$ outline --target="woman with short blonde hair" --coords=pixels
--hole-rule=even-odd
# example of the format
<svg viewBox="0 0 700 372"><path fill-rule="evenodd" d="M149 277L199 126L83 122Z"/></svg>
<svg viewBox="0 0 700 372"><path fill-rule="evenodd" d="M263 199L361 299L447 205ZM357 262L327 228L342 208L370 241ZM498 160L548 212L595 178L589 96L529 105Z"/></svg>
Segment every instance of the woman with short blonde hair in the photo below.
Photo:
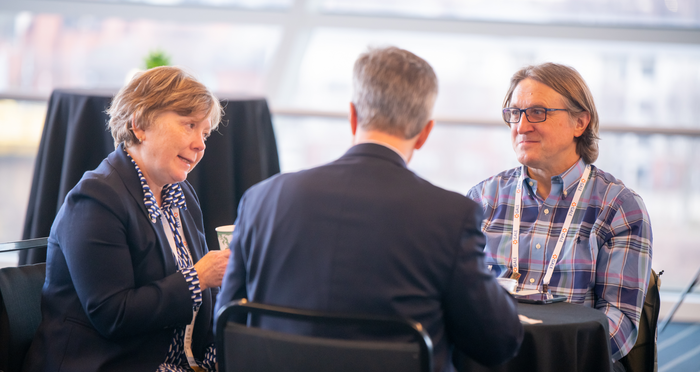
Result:
<svg viewBox="0 0 700 372"><path fill-rule="evenodd" d="M48 247L46 280L42 293L42 320L27 356L27 371L69 370L75 371L170 371L215 370L216 361L212 328L213 304L228 261L229 251L207 251L201 210L193 188L186 180L188 174L203 157L206 139L221 119L221 106L215 96L191 75L176 67L158 67L135 76L114 98L109 111L109 125L117 148L95 170L88 172L68 194L52 226Z"/></svg>

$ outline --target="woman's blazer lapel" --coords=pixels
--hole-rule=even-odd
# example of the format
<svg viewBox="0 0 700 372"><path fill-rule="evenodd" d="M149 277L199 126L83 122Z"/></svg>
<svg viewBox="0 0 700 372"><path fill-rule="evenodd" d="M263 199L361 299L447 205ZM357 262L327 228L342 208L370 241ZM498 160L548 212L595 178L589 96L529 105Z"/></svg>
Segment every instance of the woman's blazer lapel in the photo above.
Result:
<svg viewBox="0 0 700 372"><path fill-rule="evenodd" d="M162 267L164 268L165 276L175 273L178 269L168 242L167 238L162 227L162 222L159 218L155 224L150 222L150 218L143 201L144 196L141 184L132 162L123 149L123 145L121 143L117 149L109 155L108 159L110 163L118 173L130 195L136 203L139 213L143 214L156 235L156 245L160 247Z"/></svg>

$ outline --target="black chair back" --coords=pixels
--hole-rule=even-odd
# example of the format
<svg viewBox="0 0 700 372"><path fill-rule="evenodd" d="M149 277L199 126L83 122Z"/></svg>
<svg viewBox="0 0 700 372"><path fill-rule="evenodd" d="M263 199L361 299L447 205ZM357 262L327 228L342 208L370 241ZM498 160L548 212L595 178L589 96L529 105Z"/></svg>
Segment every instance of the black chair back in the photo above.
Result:
<svg viewBox="0 0 700 372"><path fill-rule="evenodd" d="M46 264L41 264L12 267L0 268L0 371L9 372L20 372L24 359L41 320L41 292L45 279ZM47 238L41 238L25 241L0 244L0 252L46 247Z"/></svg>
<svg viewBox="0 0 700 372"><path fill-rule="evenodd" d="M659 293L660 283L659 276L653 269L650 276L647 292L639 324L638 338L633 347L627 355L620 360L624 366L627 372L654 372L658 371L657 349L657 325L660 308L660 297Z"/></svg>
<svg viewBox="0 0 700 372"><path fill-rule="evenodd" d="M409 320L399 318L327 313L251 303L242 300L230 302L219 311L216 327L217 356L220 372L243 371L300 371L308 372L323 371L343 372L368 371L420 371L427 372L432 370L432 341L419 323ZM372 329L385 329L413 336L414 342L346 339L291 334L247 326L234 321L244 319L247 314L253 316L269 316L307 322L324 327L345 326L372 327Z"/></svg>

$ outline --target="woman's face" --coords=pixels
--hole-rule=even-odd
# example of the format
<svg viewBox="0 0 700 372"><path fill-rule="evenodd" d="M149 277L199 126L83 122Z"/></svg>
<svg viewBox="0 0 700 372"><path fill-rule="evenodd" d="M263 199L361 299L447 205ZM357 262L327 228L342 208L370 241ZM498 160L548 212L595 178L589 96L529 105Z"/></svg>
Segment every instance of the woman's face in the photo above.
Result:
<svg viewBox="0 0 700 372"><path fill-rule="evenodd" d="M211 119L204 113L198 113L191 116L182 116L172 111L165 111L157 116L151 126L146 130L134 128L134 133L142 142L133 147L134 153L130 151L141 169L150 187L161 189L164 185L184 181L189 173L198 163L204 155L205 141L211 131Z"/></svg>

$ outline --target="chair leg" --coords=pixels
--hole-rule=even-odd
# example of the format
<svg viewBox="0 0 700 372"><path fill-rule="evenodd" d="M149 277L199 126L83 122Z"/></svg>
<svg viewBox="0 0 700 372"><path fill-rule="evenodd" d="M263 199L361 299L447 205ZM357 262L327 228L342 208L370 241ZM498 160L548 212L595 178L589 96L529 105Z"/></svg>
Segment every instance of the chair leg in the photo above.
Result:
<svg viewBox="0 0 700 372"><path fill-rule="evenodd" d="M663 332L663 331L667 325L671 320L673 316L684 300L688 293L692 291L694 287L700 280L700 269L699 269L692 280L688 285L674 305L670 311L664 318L659 327L659 332Z"/></svg>

